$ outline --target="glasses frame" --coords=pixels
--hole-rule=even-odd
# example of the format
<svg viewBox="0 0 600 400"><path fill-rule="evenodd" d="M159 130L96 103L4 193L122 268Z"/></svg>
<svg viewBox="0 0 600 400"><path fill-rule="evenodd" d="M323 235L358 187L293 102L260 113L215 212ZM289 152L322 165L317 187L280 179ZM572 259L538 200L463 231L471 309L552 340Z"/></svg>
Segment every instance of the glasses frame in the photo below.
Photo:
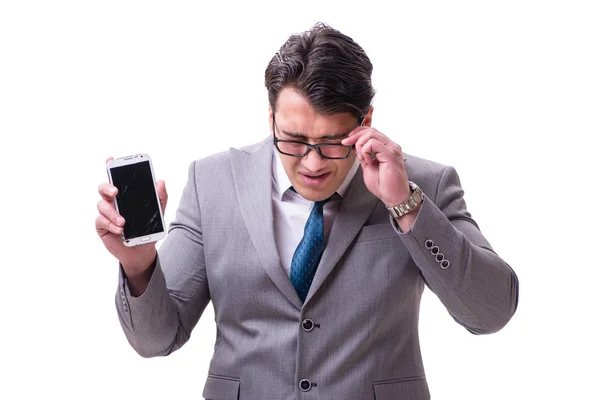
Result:
<svg viewBox="0 0 600 400"><path fill-rule="evenodd" d="M340 160L347 159L350 155L355 146L354 145L348 146L344 145L340 143L333 143L311 144L304 142L292 140L288 140L280 139L275 135L276 127L275 115L273 114L272 120L273 126L273 138L276 149L282 154L289 156L294 157L302 158L309 154L310 151L314 149L319 155L321 157L325 159ZM298 144L306 146L306 151L303 155L286 153L280 149L278 143L289 143ZM332 147L330 146L340 147L344 147L348 149L346 156L342 157L329 157L324 155L321 150L322 147ZM364 117L360 117L358 126L362 126L364 121Z"/></svg>

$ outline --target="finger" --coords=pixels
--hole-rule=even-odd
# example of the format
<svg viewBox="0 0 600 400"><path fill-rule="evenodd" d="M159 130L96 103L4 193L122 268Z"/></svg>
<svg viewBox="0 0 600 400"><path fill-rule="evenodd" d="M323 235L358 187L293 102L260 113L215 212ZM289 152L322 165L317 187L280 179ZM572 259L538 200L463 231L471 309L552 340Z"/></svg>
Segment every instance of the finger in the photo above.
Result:
<svg viewBox="0 0 600 400"><path fill-rule="evenodd" d="M368 127L360 127L356 130L359 130L355 135L350 138L346 139L342 142L342 144L351 146L354 145L356 152L360 162L364 162L363 156L360 150L361 146L357 145L357 144L361 137L362 137L367 134L370 128Z"/></svg>
<svg viewBox="0 0 600 400"><path fill-rule="evenodd" d="M370 147L368 148L365 147L368 142L360 146L360 155L363 160L364 164L369 165L373 165L377 163L376 154L374 150L370 144ZM372 139L370 140L374 140L376 139Z"/></svg>
<svg viewBox="0 0 600 400"><path fill-rule="evenodd" d="M371 138L361 147L361 151L363 156L366 160L367 164L371 164L375 162L388 162L394 159L394 151L377 139ZM373 153L375 156L373 159L371 156Z"/></svg>
<svg viewBox="0 0 600 400"><path fill-rule="evenodd" d="M103 236L108 233L118 234L117 235L122 233L122 228L116 225L111 221L103 215L99 215L96 219L95 224L96 230L99 236Z"/></svg>
<svg viewBox="0 0 600 400"><path fill-rule="evenodd" d="M356 152L359 159L362 164L368 165L372 164L371 160L372 161L374 157L369 153L369 154L365 153L363 149L364 143L356 143L355 146Z"/></svg>
<svg viewBox="0 0 600 400"><path fill-rule="evenodd" d="M371 139L375 139L385 143L387 138L374 130L370 130L363 133L360 137L355 144L355 147L360 160L369 161L364 159L365 155L366 156L373 160L375 159L375 154L371 153L367 154L362 149L365 144Z"/></svg>
<svg viewBox="0 0 600 400"><path fill-rule="evenodd" d="M398 146L386 136L380 132L374 129L372 129L361 136L355 145L357 151L363 147L365 143L369 141L370 139L374 139L383 144L391 149ZM375 159L376 157L374 153L371 153L371 159Z"/></svg>
<svg viewBox="0 0 600 400"><path fill-rule="evenodd" d="M351 146L356 143L356 142L361 136L361 134L363 134L371 128L367 127L359 126L350 133L347 137L343 139L341 143L344 145Z"/></svg>
<svg viewBox="0 0 600 400"><path fill-rule="evenodd" d="M158 193L162 211L164 216L166 209L168 198L168 194L166 190L166 185L164 181L159 179L156 183Z"/></svg>
<svg viewBox="0 0 600 400"><path fill-rule="evenodd" d="M109 156L106 160L106 164L107 163L114 159L111 155L110 158Z"/></svg>
<svg viewBox="0 0 600 400"><path fill-rule="evenodd" d="M118 189L113 185L109 183L105 182L105 183L100 184L98 188L98 191L102 198L104 200L112 203L114 200L114 198L118 192Z"/></svg>
<svg viewBox="0 0 600 400"><path fill-rule="evenodd" d="M99 213L110 221L117 226L121 227L125 224L125 220L117 211L112 203L104 200L100 200L97 206Z"/></svg>
<svg viewBox="0 0 600 400"><path fill-rule="evenodd" d="M370 129L373 129L369 126L360 125L358 126L352 130L352 131L348 136L348 137L353 136L363 131Z"/></svg>
<svg viewBox="0 0 600 400"><path fill-rule="evenodd" d="M388 138L377 130L372 129L360 136L355 145L358 146L363 147L366 142L372 138L376 139L377 140L385 145L388 145L392 143L389 138Z"/></svg>
<svg viewBox="0 0 600 400"><path fill-rule="evenodd" d="M354 145L355 150L358 158L361 163L363 163L364 162L363 155L359 146Z"/></svg>

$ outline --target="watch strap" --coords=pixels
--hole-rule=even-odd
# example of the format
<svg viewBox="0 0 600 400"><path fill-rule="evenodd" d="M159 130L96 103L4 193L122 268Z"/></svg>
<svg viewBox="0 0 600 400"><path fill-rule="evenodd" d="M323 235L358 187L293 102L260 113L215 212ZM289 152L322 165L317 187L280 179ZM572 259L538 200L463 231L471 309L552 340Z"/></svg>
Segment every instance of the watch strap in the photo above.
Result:
<svg viewBox="0 0 600 400"><path fill-rule="evenodd" d="M401 203L395 206L391 207L386 207L394 218L398 218L403 216L409 213L414 210L422 203L424 198L424 194L420 188L413 181L408 181L409 185L412 191L412 192L408 199Z"/></svg>

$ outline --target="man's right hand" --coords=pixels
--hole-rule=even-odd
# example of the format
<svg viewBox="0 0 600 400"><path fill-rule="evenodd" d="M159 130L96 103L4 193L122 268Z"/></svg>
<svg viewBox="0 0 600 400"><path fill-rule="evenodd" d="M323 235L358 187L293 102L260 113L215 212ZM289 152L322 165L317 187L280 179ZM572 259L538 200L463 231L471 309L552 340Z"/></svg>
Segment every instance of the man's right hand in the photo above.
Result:
<svg viewBox="0 0 600 400"><path fill-rule="evenodd" d="M151 267L153 266L156 255L156 250L155 243L151 243L130 247L125 246L122 241L121 235L125 220L117 211L114 205L114 200L117 193L117 188L109 183L103 183L97 188L101 198L97 205L99 213L95 223L96 229L98 235L109 252L119 260L130 283L130 289L134 292L139 292L139 290L134 290L133 286L141 288L139 284L144 287L141 293L133 295L139 295L143 293L151 274ZM157 181L157 188L162 210L164 216L168 197L164 181ZM108 158L107 162L111 160L113 158Z"/></svg>

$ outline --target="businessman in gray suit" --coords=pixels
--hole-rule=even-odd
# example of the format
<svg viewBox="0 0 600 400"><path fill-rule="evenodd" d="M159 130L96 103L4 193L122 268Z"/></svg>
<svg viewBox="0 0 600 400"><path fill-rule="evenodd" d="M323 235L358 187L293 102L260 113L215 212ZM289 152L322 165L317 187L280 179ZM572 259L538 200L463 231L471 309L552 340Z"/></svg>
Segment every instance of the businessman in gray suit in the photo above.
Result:
<svg viewBox="0 0 600 400"><path fill-rule="evenodd" d="M346 35L320 23L307 32L291 36L267 65L265 80L269 101L269 137L260 143L197 160L190 165L188 178L175 219L159 252L152 243L128 249L119 237L124 223L112 204L117 189L107 183L99 186L100 200L96 229L105 246L121 262L116 305L123 330L131 346L143 357L166 356L185 344L210 300L214 308L217 336L203 395L206 399L331 399L424 400L430 398L420 351L418 332L419 305L425 284L435 293L453 318L474 335L497 332L509 321L517 308L518 280L513 270L492 249L467 210L457 172L453 168L403 153L402 148L372 126L374 91L371 84L372 64L362 48ZM163 181L157 183L163 209L168 199Z"/></svg>

